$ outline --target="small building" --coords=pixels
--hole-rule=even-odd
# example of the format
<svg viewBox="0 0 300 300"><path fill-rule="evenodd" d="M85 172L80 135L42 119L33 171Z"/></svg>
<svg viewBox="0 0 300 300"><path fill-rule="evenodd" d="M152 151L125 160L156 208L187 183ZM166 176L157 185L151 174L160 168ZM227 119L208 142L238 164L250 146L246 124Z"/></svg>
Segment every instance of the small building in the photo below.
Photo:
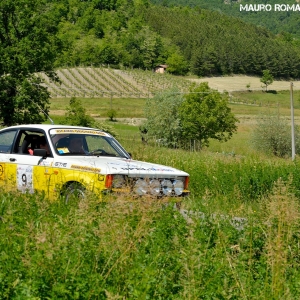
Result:
<svg viewBox="0 0 300 300"><path fill-rule="evenodd" d="M153 71L156 73L164 73L168 66L166 65L161 64L163 65L158 65L154 67Z"/></svg>

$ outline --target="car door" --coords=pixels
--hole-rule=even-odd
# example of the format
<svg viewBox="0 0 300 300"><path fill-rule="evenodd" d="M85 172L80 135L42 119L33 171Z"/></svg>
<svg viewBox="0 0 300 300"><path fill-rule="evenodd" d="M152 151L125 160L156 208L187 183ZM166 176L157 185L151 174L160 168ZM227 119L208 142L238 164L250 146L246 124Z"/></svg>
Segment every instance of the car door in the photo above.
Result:
<svg viewBox="0 0 300 300"><path fill-rule="evenodd" d="M5 187L6 187L10 180L9 179L7 168L8 168L7 164L9 161L9 154L11 153L13 145L14 142L18 131L17 129L13 129L9 130L10 129L1 131L0 136L0 186Z"/></svg>
<svg viewBox="0 0 300 300"><path fill-rule="evenodd" d="M42 157L33 155L33 150L39 147L37 143L38 138L42 136L46 136L45 132L41 130L32 129L31 128L19 130L13 146L11 152L6 154L5 159L5 176L7 189L12 190L16 189L20 191L32 193L36 190L40 191L44 191L47 197L51 198L53 191L50 178L52 173L53 158L52 154L46 157Z"/></svg>

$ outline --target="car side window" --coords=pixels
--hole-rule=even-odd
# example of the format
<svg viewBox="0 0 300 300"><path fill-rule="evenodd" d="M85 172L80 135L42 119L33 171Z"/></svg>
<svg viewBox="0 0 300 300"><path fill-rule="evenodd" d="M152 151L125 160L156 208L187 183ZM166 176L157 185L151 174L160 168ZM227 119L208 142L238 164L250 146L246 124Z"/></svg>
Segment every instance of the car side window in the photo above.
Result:
<svg viewBox="0 0 300 300"><path fill-rule="evenodd" d="M28 155L33 155L34 148L35 149L45 149L47 152L48 156L52 156L49 149L47 140L45 135L43 132L30 130L24 130L19 133L14 151L16 153Z"/></svg>
<svg viewBox="0 0 300 300"><path fill-rule="evenodd" d="M2 133L0 133L0 153L10 153L17 130L9 130L11 131L6 131Z"/></svg>

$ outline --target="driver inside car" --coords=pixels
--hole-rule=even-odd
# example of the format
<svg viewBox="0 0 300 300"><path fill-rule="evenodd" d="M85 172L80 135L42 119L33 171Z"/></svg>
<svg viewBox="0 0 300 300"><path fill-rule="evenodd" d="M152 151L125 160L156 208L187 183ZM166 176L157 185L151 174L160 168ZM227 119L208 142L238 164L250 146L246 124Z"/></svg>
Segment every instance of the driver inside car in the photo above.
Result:
<svg viewBox="0 0 300 300"><path fill-rule="evenodd" d="M69 144L68 148L70 152L71 153L75 153L88 154L88 152L84 150L83 145L83 137L80 135L70 135L69 140Z"/></svg>
<svg viewBox="0 0 300 300"><path fill-rule="evenodd" d="M38 148L43 149L45 149L47 151L47 155L50 155L50 150L47 142L45 136L41 136L38 140L39 145L40 147Z"/></svg>

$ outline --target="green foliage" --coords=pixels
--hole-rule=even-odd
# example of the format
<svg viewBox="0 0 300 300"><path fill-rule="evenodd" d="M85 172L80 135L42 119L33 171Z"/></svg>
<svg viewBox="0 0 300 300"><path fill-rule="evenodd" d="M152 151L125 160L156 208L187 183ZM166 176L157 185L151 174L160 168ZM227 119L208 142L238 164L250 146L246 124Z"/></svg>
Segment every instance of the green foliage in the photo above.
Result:
<svg viewBox="0 0 300 300"><path fill-rule="evenodd" d="M180 52L189 63L191 72L199 76L210 76L224 74L252 74L261 75L263 70L269 69L274 77L295 78L299 78L299 65L298 63L300 55L299 48L296 44L278 36L273 35L270 31L260 26L258 27L248 23L244 23L240 18L232 18L218 12L197 8L191 9L187 7L174 7L170 8L161 6L153 6L148 9L145 17L148 24L161 35L164 39L168 39L180 49ZM271 14L264 13L266 16Z"/></svg>
<svg viewBox="0 0 300 300"><path fill-rule="evenodd" d="M234 159L226 160L195 153L165 149L158 159L188 166L187 171L191 172L194 184L191 188L194 196L184 201L187 209L191 204L193 209L180 213L169 206L162 206L158 200L144 198L136 200L119 197L105 199L114 203L101 203L91 195L68 204L57 201L49 201L40 194L21 194L17 192L8 193L1 190L0 197L0 266L0 299L197 299L242 299L246 298L257 299L298 299L300 295L299 289L300 269L298 242L300 237L299 214L299 201L294 194L294 178L297 182L300 168L299 163L287 164L283 161L275 163L268 160ZM155 154L152 148L149 153Z"/></svg>
<svg viewBox="0 0 300 300"><path fill-rule="evenodd" d="M97 121L92 117L86 113L86 109L83 106L81 100L80 100L73 97L70 100L70 105L66 108L65 119L62 123L74 126L78 126L89 127L100 129L109 133L115 137L117 137L117 135L114 129L109 125L102 122Z"/></svg>
<svg viewBox="0 0 300 300"><path fill-rule="evenodd" d="M227 94L222 94L209 88L208 84L205 82L197 86L191 87L189 94L185 95L185 99L179 108L179 116L181 123L183 134L185 140L193 140L200 141L202 146L209 146L209 139L215 139L219 141L226 141L231 138L233 133L237 130L236 122L238 122L228 106L228 102L229 98Z"/></svg>
<svg viewBox="0 0 300 300"><path fill-rule="evenodd" d="M41 123L46 117L41 111L41 109L48 113L49 96L48 92L41 84L41 80L32 74L36 72L45 72L53 80L57 80L53 68L55 57L59 51L57 39L55 35L57 29L50 16L51 12L46 7L45 1L33 1L9 0L0 2L0 121L7 126L19 123Z"/></svg>
<svg viewBox="0 0 300 300"><path fill-rule="evenodd" d="M269 70L263 70L263 75L261 79L259 80L264 84L265 84L266 91L267 91L267 87L273 83L274 79L272 75Z"/></svg>
<svg viewBox="0 0 300 300"><path fill-rule="evenodd" d="M114 119L115 119L117 115L117 111L114 109L110 109L109 111L108 109L107 116L108 116L110 121L114 121Z"/></svg>
<svg viewBox="0 0 300 300"><path fill-rule="evenodd" d="M186 75L188 71L188 65L184 57L181 55L177 53L173 53L175 54L171 54L166 61L167 67L168 65L167 71L172 74L177 75Z"/></svg>
<svg viewBox="0 0 300 300"><path fill-rule="evenodd" d="M168 147L172 147L189 148L191 141L201 142L199 148L209 145L209 139L216 139L219 141L226 141L231 138L237 127L235 123L238 121L231 112L228 106L228 94L223 95L216 91L210 89L205 81L198 86L192 86L189 93L184 96L177 89L172 89L155 95L154 99L149 99L146 104L145 113L147 120L144 125L147 130L148 136L154 138L156 142Z"/></svg>
<svg viewBox="0 0 300 300"><path fill-rule="evenodd" d="M83 1L75 0L64 3L52 3L49 7L52 23L57 26L59 32L56 36L60 39L63 50L57 54L55 67L76 66L100 66L105 63L118 68L139 68L151 70L156 64L168 64L170 74L183 75L189 72L201 76L227 74L252 74L261 75L263 70L269 69L274 77L287 78L299 78L299 62L300 53L297 41L285 33L281 33L276 36L261 26L257 26L241 21L240 16L271 16L267 13L242 13L238 11L239 4L225 5L221 0L217 5L214 0L210 3L200 1L196 3L205 8L220 7L230 10L237 10L239 18L230 17L215 11L210 11L196 7L165 7L171 2L166 0L166 6L159 6L149 5L149 1ZM287 20L291 14L276 12L275 15ZM297 23L290 28L297 28Z"/></svg>
<svg viewBox="0 0 300 300"><path fill-rule="evenodd" d="M276 34L281 34L285 39L293 40L295 36L298 38L300 37L300 32L296 25L298 21L297 13L283 9L282 11L274 11L274 5L279 3L277 0L269 0L266 2L272 6L272 11L268 12L264 11L252 12L240 11L240 5L256 5L259 3L266 3L253 0L242 1L230 0L226 1L214 0L209 1L205 0L164 0L163 5L169 7L178 6L188 6L195 9L197 8L208 9L208 10L221 12L222 14L241 19L246 22L260 27L264 27ZM280 3L289 4L290 6L298 4L293 0L288 0ZM151 0L151 3L162 6L161 0Z"/></svg>
<svg viewBox="0 0 300 300"><path fill-rule="evenodd" d="M151 98L147 100L145 110L145 115L147 120L143 126L147 128L148 136L152 137L157 140L162 144L168 147L178 147L179 143L181 142L182 134L181 122L178 113L178 109L182 102L183 98L179 91L175 88L156 94L151 100Z"/></svg>
<svg viewBox="0 0 300 300"><path fill-rule="evenodd" d="M70 106L66 108L65 119L65 123L69 125L75 126L92 127L94 120L91 116L86 114L86 110L83 106L81 101L73 97L70 100Z"/></svg>
<svg viewBox="0 0 300 300"><path fill-rule="evenodd" d="M257 119L257 125L253 131L252 140L252 144L257 150L262 151L268 154L272 154L279 157L286 157L291 156L292 151L291 146L291 127L288 120L278 115L263 115L261 118ZM299 128L297 125L295 128L296 142L296 152L299 153L300 149L300 145L299 141L300 135Z"/></svg>

